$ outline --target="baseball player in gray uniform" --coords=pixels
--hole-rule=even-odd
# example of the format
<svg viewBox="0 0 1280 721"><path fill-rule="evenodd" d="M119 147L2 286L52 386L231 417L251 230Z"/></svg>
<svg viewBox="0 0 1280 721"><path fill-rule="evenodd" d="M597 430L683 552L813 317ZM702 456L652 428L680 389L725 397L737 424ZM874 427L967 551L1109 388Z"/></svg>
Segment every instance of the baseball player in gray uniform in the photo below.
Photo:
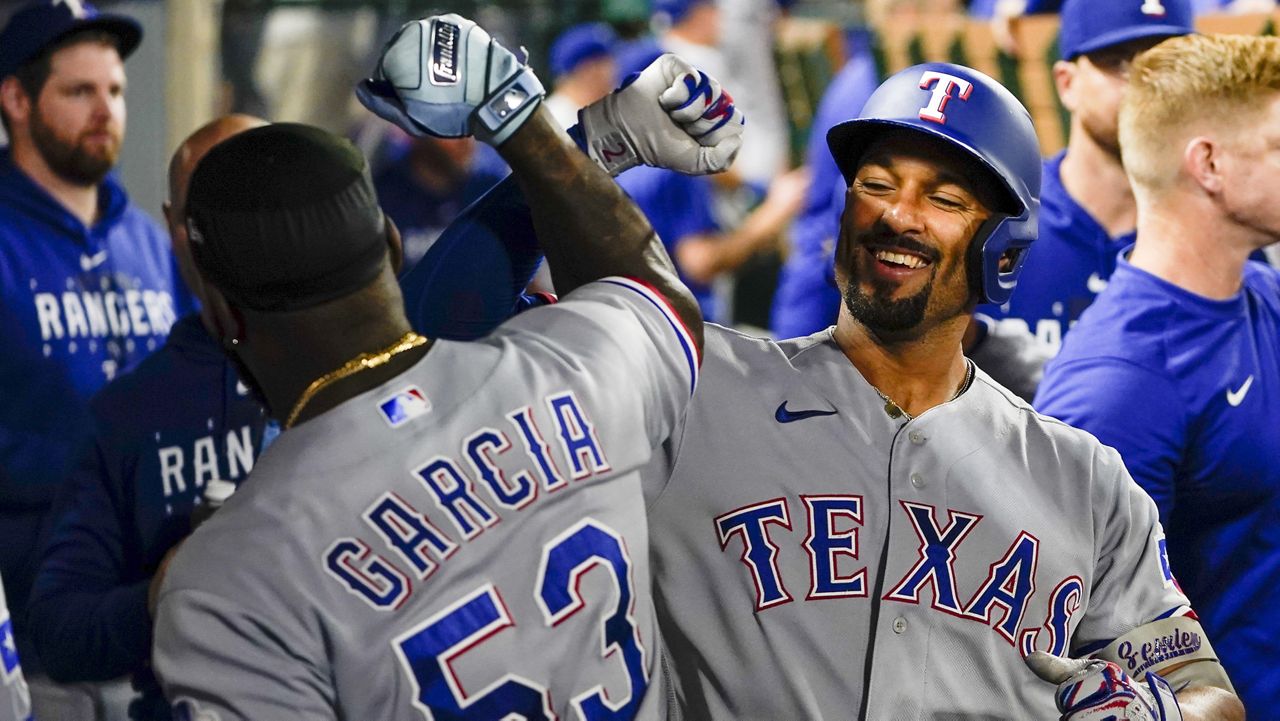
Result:
<svg viewBox="0 0 1280 721"><path fill-rule="evenodd" d="M0 721L31 721L31 708L29 691L21 668L12 630L12 623L5 596L2 583L0 583Z"/></svg>
<svg viewBox="0 0 1280 721"><path fill-rule="evenodd" d="M189 236L217 325L271 412L286 427L236 494L186 542L169 569L159 601L154 664L179 719L659 719L667 703L657 671L661 651L651 599L647 533L638 471L683 413L697 380L701 318L644 217L599 168L569 142L539 102L542 90L533 74L475 24L454 15L408 23L388 46L377 82L366 84L361 97L373 110L424 132L454 136L473 132L500 150L524 188L565 300L517 317L480 343L429 342L408 330L392 268L397 247L372 194L367 166L350 145L308 126L281 124L248 130L212 149L194 172L188 196ZM651 94L648 115L628 122L665 127L634 146L647 162L674 154L732 159L740 122L706 134L705 105L735 113L718 92L698 98L668 62L630 86Z"/></svg>
<svg viewBox="0 0 1280 721"><path fill-rule="evenodd" d="M836 256L836 276L844 301L836 326L813 336L776 343L708 325L703 379L693 404L647 478L655 593L677 698L690 719L735 719L1164 719L1243 718L1243 709L1169 568L1155 504L1129 477L1117 453L1085 433L1040 415L963 357L960 338L976 301L1003 302L1015 286L1023 252L1036 236L1040 159L1029 114L1007 90L981 73L951 64L925 64L899 72L872 94L860 118L834 127L828 144L849 185Z"/></svg>
<svg viewBox="0 0 1280 721"><path fill-rule="evenodd" d="M1017 283L1023 252L1036 239L1040 161L1029 114L1009 92L981 73L951 64L926 64L901 71L875 91L858 119L836 126L827 139L849 186L834 270L844 300L836 326L807 338L773 343L708 324L703 382L686 416L645 475L657 607L677 701L687 717L699 719L989 719L1242 719L1240 702L1170 570L1154 503L1130 479L1117 454L1086 434L1037 413L965 359L960 344L975 302L1005 302ZM518 278L473 280L506 295ZM435 297L429 284L419 289L411 308Z"/></svg>

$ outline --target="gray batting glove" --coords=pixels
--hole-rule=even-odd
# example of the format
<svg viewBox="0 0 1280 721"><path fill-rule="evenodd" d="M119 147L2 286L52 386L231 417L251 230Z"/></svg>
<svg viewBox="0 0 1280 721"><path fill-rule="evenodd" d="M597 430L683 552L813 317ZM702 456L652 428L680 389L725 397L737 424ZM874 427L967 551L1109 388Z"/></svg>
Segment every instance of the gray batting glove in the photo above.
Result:
<svg viewBox="0 0 1280 721"><path fill-rule="evenodd" d="M416 136L460 137L471 135L495 147L503 143L532 115L546 91L528 66L473 22L453 13L407 22L385 45L373 79L363 80L357 87L357 97L369 110Z"/></svg>
<svg viewBox="0 0 1280 721"><path fill-rule="evenodd" d="M1025 663L1042 680L1058 685L1055 697L1057 708L1062 714L1061 721L1182 721L1183 717L1173 691L1162 677L1148 671L1144 682L1134 681L1115 663L1099 659L1072 659L1055 656L1036 650L1025 658Z"/></svg>
<svg viewBox="0 0 1280 721"><path fill-rule="evenodd" d="M722 172L730 166L741 146L745 118L716 80L674 55L665 53L640 73L629 77L618 90L580 111L579 119L587 144L588 155L611 176L641 164L671 169L692 175Z"/></svg>

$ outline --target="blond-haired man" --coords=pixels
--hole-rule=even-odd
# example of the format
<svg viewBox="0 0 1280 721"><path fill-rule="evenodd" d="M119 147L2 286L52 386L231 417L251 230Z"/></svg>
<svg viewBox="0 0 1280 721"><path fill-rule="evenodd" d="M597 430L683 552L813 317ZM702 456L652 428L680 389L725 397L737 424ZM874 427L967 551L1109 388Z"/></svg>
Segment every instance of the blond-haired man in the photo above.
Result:
<svg viewBox="0 0 1280 721"><path fill-rule="evenodd" d="M1280 565L1280 537L1274 526L1280 510L1280 428L1271 412L1280 405L1280 271L1247 259L1257 249L1280 240L1280 211L1273 192L1280 183L1280 39L1237 36L1189 36L1166 41L1136 59L1120 113L1120 147L1138 206L1136 245L1118 266L1109 286L1076 325L1040 388L1036 404L1041 411L1088 430L1120 451L1131 474L1157 500L1166 534L1171 571L1193 603L1246 707L1266 717L1280 706L1280 673L1273 662L1280 648L1273 631L1280 620L1280 587L1273 582Z"/></svg>

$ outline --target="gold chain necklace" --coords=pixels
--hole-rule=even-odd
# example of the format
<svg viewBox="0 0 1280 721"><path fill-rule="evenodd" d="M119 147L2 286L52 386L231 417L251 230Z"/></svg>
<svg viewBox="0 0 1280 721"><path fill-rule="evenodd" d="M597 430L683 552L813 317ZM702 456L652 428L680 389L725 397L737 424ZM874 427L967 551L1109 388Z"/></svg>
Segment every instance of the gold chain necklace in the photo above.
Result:
<svg viewBox="0 0 1280 721"><path fill-rule="evenodd" d="M403 336L392 345L379 351L362 354L348 361L340 367L314 380L304 391L292 409L283 426L287 430L294 424L304 407L317 393L333 383L362 371L375 368L387 363L396 355L423 345L428 342L427 338L411 331Z"/></svg>
<svg viewBox="0 0 1280 721"><path fill-rule="evenodd" d="M909 414L873 384L872 387L885 403L884 410L889 417L895 419L902 417L909 421L913 420L913 416ZM972 383L975 372L975 366L971 360L966 359L966 376L953 397L948 402L953 401L961 395Z"/></svg>

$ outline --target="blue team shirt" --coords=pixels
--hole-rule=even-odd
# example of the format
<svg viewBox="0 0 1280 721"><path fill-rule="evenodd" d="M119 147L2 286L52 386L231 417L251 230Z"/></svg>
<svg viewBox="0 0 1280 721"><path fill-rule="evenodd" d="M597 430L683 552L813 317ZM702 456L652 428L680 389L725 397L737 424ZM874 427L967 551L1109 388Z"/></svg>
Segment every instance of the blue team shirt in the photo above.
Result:
<svg viewBox="0 0 1280 721"><path fill-rule="evenodd" d="M1062 183L1060 173L1064 151L1045 161L1042 174L1039 237L1029 248L1017 288L1008 302L1002 306L982 305L978 310L1006 324L1015 324L1035 335L1038 340L1055 354L1061 346L1062 338L1106 285L1115 269L1117 254L1135 240L1133 231L1114 238L1082 207L1069 195Z"/></svg>
<svg viewBox="0 0 1280 721"><path fill-rule="evenodd" d="M1280 407L1280 271L1257 262L1247 262L1242 292L1222 302L1191 294L1121 260L1107 289L1081 317L1040 385L1034 406L1041 412L1087 430L1120 452L1130 473L1156 501L1167 537L1170 564L1183 589L1192 602L1220 658L1251 715L1269 717L1280 705L1280 669L1276 667L1280 606L1280 426L1275 413Z"/></svg>
<svg viewBox="0 0 1280 721"><path fill-rule="evenodd" d="M676 260L676 246L690 236L719 233L719 226L712 213L712 192L709 178L699 176L689 176L670 170L641 166L626 171L616 180L644 213L663 242L666 249L680 271L679 264ZM709 322L718 321L717 309L713 290L709 285L692 282L681 271L679 276L698 301L704 318Z"/></svg>
<svg viewBox="0 0 1280 721"><path fill-rule="evenodd" d="M811 182L805 203L791 230L792 244L791 250L781 270L771 312L771 329L776 337L785 338L805 336L832 325L836 319L841 301L833 277L834 249L847 187L827 145L826 134L836 124L857 117L867 99L879 84L876 68L865 34L853 34L851 38L851 57L831 82L817 107L806 152L806 163L811 173Z"/></svg>
<svg viewBox="0 0 1280 721"><path fill-rule="evenodd" d="M107 385L91 401L93 440L86 445L53 514L50 533L28 607L30 630L47 671L54 679L70 681L107 680L131 673L144 698L130 710L133 719L170 719L170 712L149 669L152 628L146 605L148 585L163 555L189 533L191 513L208 481L214 478L238 482L250 471L264 437L265 415L214 340L194 313L177 322L166 344L132 371Z"/></svg>
<svg viewBox="0 0 1280 721"><path fill-rule="evenodd" d="M100 186L100 220L88 228L13 164L8 151L0 148L0 349L0 507L0 575L4 576L19 649L28 673L39 673L39 657L29 650L24 626L26 602L35 568L36 545L43 519L67 470L66 465L88 428L88 398L112 378L129 369L162 344L176 318L196 307L177 273L166 234L142 211L130 204L122 187L109 175Z"/></svg>

